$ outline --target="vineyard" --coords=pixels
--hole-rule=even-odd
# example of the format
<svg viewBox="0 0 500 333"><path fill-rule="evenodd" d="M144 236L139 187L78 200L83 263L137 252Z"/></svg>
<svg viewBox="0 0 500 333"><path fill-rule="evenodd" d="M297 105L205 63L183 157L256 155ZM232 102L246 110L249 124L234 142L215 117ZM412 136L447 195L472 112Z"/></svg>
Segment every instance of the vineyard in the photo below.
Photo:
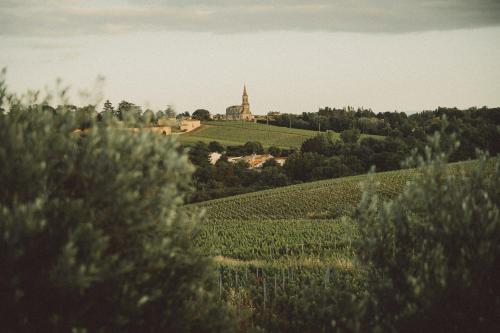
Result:
<svg viewBox="0 0 500 333"><path fill-rule="evenodd" d="M286 261L305 258L323 260L335 253L343 255L348 241L344 238L344 227L341 219L333 220L208 220L196 238L196 243L210 255L241 260L281 260Z"/></svg>
<svg viewBox="0 0 500 333"><path fill-rule="evenodd" d="M205 209L208 219L227 220L280 219L329 219L348 214L358 204L361 194L361 183L367 179L366 175L355 176L314 182L290 186L208 201L196 204L196 206ZM407 182L415 176L415 170L400 170L374 174L374 180L380 183L379 191L384 197L390 197L400 192Z"/></svg>
<svg viewBox="0 0 500 333"><path fill-rule="evenodd" d="M198 141L202 141L207 143L214 140L226 145L240 145L250 141L259 141L264 147L275 146L283 148L298 147L308 138L316 136L318 132L314 131L281 127L250 122L226 121L212 121L202 124L201 128L195 130L191 132L178 135L175 136L181 143L189 145ZM333 134L338 137L338 133Z"/></svg>
<svg viewBox="0 0 500 333"><path fill-rule="evenodd" d="M315 328L328 327L334 313L345 313L344 309L318 307L321 303L336 304L335 300L348 294L363 292L364 270L353 261L354 254L351 246L356 234L349 216L360 200L362 183L368 180L368 175L362 175L302 184L219 199L185 206L189 210L205 209L206 219L193 240L203 253L213 257L217 266L216 282L220 296L235 307L239 313L248 313L249 319L240 325L253 329L257 326L263 326L272 332L278 325L282 331L309 331L311 321ZM409 169L374 174L373 179L378 185L379 194L386 199L396 196L417 174L417 170ZM468 169L474 161L451 164L450 170ZM317 313L317 308L326 311ZM335 318L340 322L346 318Z"/></svg>

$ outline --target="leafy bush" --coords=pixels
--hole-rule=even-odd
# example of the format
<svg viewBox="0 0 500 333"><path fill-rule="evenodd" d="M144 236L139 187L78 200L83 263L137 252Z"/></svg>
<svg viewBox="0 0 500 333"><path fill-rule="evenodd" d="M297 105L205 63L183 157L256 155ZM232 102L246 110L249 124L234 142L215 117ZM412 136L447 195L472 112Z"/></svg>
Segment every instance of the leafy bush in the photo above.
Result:
<svg viewBox="0 0 500 333"><path fill-rule="evenodd" d="M220 153L224 152L224 146L217 141L212 141L208 144L208 148L210 152L216 152Z"/></svg>
<svg viewBox="0 0 500 333"><path fill-rule="evenodd" d="M452 331L469 332L497 331L500 326L500 168L498 160L492 161L482 155L476 168L451 172L446 163L450 153L440 153L442 144L441 136L438 132L434 137L431 148L427 148L425 158L414 158L412 162L418 164L421 175L406 188L404 192L391 202L381 204L374 192L372 183L364 194L357 215L359 237L357 243L357 250L361 265L368 269L367 294L363 299L363 324L361 330L409 332L448 332Z"/></svg>
<svg viewBox="0 0 500 333"><path fill-rule="evenodd" d="M246 154L262 154L265 152L261 143L256 141L252 142L253 141L249 141L244 144L243 148Z"/></svg>
<svg viewBox="0 0 500 333"><path fill-rule="evenodd" d="M354 144L355 143L359 140L360 136L360 131L356 129L351 129L349 130L345 130L341 132L340 136L343 142L346 143L350 143Z"/></svg>
<svg viewBox="0 0 500 333"><path fill-rule="evenodd" d="M107 332L215 331L225 329L227 322L222 306L213 299L210 285L215 279L210 261L196 252L192 245L191 239L198 217L185 215L179 208L188 189L192 170L185 156L178 153L176 144L167 138L149 133L133 134L124 130L97 126L83 135L72 133L76 127L74 114L59 109L57 113L43 111L38 107L26 107L14 102L9 112L0 113L0 279L2 332L65 332L74 331Z"/></svg>
<svg viewBox="0 0 500 333"><path fill-rule="evenodd" d="M272 146L268 148L268 153L274 157L280 157L282 153L282 149L278 147L274 146Z"/></svg>

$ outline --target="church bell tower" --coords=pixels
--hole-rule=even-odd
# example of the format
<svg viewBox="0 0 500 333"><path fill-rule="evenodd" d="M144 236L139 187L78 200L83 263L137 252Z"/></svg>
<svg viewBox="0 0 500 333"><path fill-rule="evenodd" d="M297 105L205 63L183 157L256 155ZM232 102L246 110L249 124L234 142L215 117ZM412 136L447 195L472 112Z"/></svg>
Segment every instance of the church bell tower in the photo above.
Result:
<svg viewBox="0 0 500 333"><path fill-rule="evenodd" d="M248 99L248 93L247 95L246 85L244 85L244 88L242 98L242 114L251 114L250 111L250 107Z"/></svg>
<svg viewBox="0 0 500 333"><path fill-rule="evenodd" d="M248 98L247 90L246 89L246 85L244 85L244 88L242 98L242 105L249 105Z"/></svg>

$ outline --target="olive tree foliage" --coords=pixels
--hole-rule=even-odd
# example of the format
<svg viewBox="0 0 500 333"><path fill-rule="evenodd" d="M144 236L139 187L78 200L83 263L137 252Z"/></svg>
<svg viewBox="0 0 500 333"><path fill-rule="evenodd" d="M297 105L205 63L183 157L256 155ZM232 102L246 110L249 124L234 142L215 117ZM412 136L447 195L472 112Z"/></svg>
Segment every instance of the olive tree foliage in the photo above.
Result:
<svg viewBox="0 0 500 333"><path fill-rule="evenodd" d="M357 236L356 247L360 264L367 269L367 291L363 298L359 313L362 317L358 329L362 331L403 332L485 332L498 330L500 325L500 162L480 153L478 163L469 167L447 166L447 161L453 149L443 149L443 145L453 148L459 147L455 140L445 140L442 132L435 134L423 157L412 157L407 165L418 167L420 175L393 201L382 203L376 193L376 184L370 183L366 188L357 211Z"/></svg>
<svg viewBox="0 0 500 333"><path fill-rule="evenodd" d="M73 133L76 126L74 114L60 109L57 113L43 111L40 107L25 106L10 96L10 107L0 113L0 305L0 317L3 332L122 332L223 331L227 326L228 320L221 305L215 301L211 289L214 269L208 259L193 249L191 238L200 216L194 214L186 215L180 208L188 191L192 169L185 156L177 152L177 145L168 138L149 133L135 134L116 128L95 126L83 135Z"/></svg>

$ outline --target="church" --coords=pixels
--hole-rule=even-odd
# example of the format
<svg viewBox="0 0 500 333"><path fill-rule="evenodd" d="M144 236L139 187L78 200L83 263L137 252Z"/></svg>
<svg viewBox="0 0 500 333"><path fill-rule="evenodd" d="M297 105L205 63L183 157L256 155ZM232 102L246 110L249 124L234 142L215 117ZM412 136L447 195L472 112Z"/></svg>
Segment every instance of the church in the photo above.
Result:
<svg viewBox="0 0 500 333"><path fill-rule="evenodd" d="M231 106L226 109L226 119L229 120L238 120L253 121L254 118L250 111L250 107L248 99L248 93L247 95L246 84L244 87L242 98L242 104L240 105Z"/></svg>

